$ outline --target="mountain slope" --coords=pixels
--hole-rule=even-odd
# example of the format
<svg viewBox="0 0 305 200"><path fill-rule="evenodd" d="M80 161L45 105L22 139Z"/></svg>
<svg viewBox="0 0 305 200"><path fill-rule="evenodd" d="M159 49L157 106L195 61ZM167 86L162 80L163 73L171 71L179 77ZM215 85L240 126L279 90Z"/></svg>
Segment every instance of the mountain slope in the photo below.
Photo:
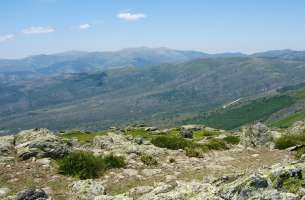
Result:
<svg viewBox="0 0 305 200"><path fill-rule="evenodd" d="M166 64L158 66L141 68L126 68L110 70L103 73L63 75L51 78L43 78L36 80L30 80L2 85L0 113L1 128L8 129L36 127L47 127L53 129L75 128L76 123L79 128L94 129L105 128L117 124L139 121L158 123L163 126L168 126L181 123L197 114L211 110L242 97L251 96L267 91L303 82L305 75L305 64L301 61L280 60L251 57L237 57L233 58L215 58L203 59L177 64Z"/></svg>

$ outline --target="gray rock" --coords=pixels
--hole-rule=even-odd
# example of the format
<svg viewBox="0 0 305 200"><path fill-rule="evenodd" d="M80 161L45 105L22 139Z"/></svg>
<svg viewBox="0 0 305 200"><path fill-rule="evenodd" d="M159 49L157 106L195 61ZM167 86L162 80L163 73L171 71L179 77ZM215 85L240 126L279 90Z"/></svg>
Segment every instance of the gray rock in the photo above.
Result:
<svg viewBox="0 0 305 200"><path fill-rule="evenodd" d="M33 157L44 158L60 158L70 152L70 148L66 142L62 139L46 129L33 129L29 130L23 131L17 134L15 143L17 143L15 147L17 152L17 156L22 160L26 160Z"/></svg>
<svg viewBox="0 0 305 200"><path fill-rule="evenodd" d="M273 137L272 133L267 126L261 123L257 123L257 124L249 126L249 127L243 129L241 139L241 144L242 144L246 147L266 147L270 148L274 145L273 141Z"/></svg>
<svg viewBox="0 0 305 200"><path fill-rule="evenodd" d="M300 134L305 133L305 121L298 121L294 123L288 130L289 134Z"/></svg>
<svg viewBox="0 0 305 200"><path fill-rule="evenodd" d="M193 132L189 129L181 129L180 131L180 135L184 138L193 138Z"/></svg>
<svg viewBox="0 0 305 200"><path fill-rule="evenodd" d="M17 193L16 198L16 200L48 200L48 195L41 189L27 189L23 191Z"/></svg>
<svg viewBox="0 0 305 200"><path fill-rule="evenodd" d="M70 189L71 194L78 200L84 200L93 199L97 196L105 195L105 189L101 181L89 179L85 180L82 180L73 182L69 187Z"/></svg>

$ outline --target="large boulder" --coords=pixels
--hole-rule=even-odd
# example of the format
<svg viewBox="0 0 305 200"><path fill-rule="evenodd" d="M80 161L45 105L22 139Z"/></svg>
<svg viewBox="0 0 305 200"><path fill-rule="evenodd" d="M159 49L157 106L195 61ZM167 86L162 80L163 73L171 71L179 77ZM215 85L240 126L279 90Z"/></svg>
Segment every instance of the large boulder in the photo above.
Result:
<svg viewBox="0 0 305 200"><path fill-rule="evenodd" d="M46 129L33 129L29 130L23 131L16 135L15 144L16 152L17 150L17 155L20 159L25 160L31 158L31 157L44 158L48 157L53 158L60 158L69 153L70 149L68 144L62 139L54 134L50 131Z"/></svg>
<svg viewBox="0 0 305 200"><path fill-rule="evenodd" d="M242 131L241 138L241 144L242 144L246 147L266 147L271 148L274 146L273 139L273 132L265 125L261 123L257 123L257 124L252 125L243 129Z"/></svg>
<svg viewBox="0 0 305 200"><path fill-rule="evenodd" d="M76 200L89 200L93 199L98 196L102 196L106 194L105 189L101 181L89 179L85 180L82 180L73 182L73 183L69 186L71 194L74 196Z"/></svg>
<svg viewBox="0 0 305 200"><path fill-rule="evenodd" d="M300 134L305 133L305 121L298 121L294 123L288 130L289 134Z"/></svg>

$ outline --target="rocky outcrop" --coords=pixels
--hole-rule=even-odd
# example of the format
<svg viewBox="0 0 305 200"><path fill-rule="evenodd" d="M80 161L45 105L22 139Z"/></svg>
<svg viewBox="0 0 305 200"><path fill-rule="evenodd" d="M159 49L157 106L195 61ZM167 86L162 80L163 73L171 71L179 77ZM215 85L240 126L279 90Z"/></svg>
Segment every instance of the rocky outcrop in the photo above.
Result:
<svg viewBox="0 0 305 200"><path fill-rule="evenodd" d="M69 147L67 143L62 139L46 129L32 129L30 130L22 131L16 135L15 142L15 147L18 157L23 160L26 160L32 157L43 158L47 157L54 158L59 158L65 156L69 151Z"/></svg>
<svg viewBox="0 0 305 200"><path fill-rule="evenodd" d="M295 122L288 130L288 133L291 134L300 134L305 133L305 121L299 121Z"/></svg>
<svg viewBox="0 0 305 200"><path fill-rule="evenodd" d="M267 126L261 123L256 123L258 124L255 124L245 128L243 128L241 136L241 144L245 146L246 147L264 147L271 148L274 146L273 139L273 134Z"/></svg>

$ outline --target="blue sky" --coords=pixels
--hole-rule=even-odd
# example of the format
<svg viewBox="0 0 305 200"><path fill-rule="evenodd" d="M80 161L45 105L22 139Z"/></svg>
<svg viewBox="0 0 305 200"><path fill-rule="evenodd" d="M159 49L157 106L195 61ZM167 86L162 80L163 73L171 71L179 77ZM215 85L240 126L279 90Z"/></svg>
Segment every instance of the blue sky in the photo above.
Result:
<svg viewBox="0 0 305 200"><path fill-rule="evenodd" d="M166 47L187 50L198 50L211 53L220 52L243 52L247 53L275 49L288 49L305 50L305 0L300 0L0 0L0 58L16 58L36 54L60 52L70 50L100 51L117 50L122 48L142 46L155 47Z"/></svg>

